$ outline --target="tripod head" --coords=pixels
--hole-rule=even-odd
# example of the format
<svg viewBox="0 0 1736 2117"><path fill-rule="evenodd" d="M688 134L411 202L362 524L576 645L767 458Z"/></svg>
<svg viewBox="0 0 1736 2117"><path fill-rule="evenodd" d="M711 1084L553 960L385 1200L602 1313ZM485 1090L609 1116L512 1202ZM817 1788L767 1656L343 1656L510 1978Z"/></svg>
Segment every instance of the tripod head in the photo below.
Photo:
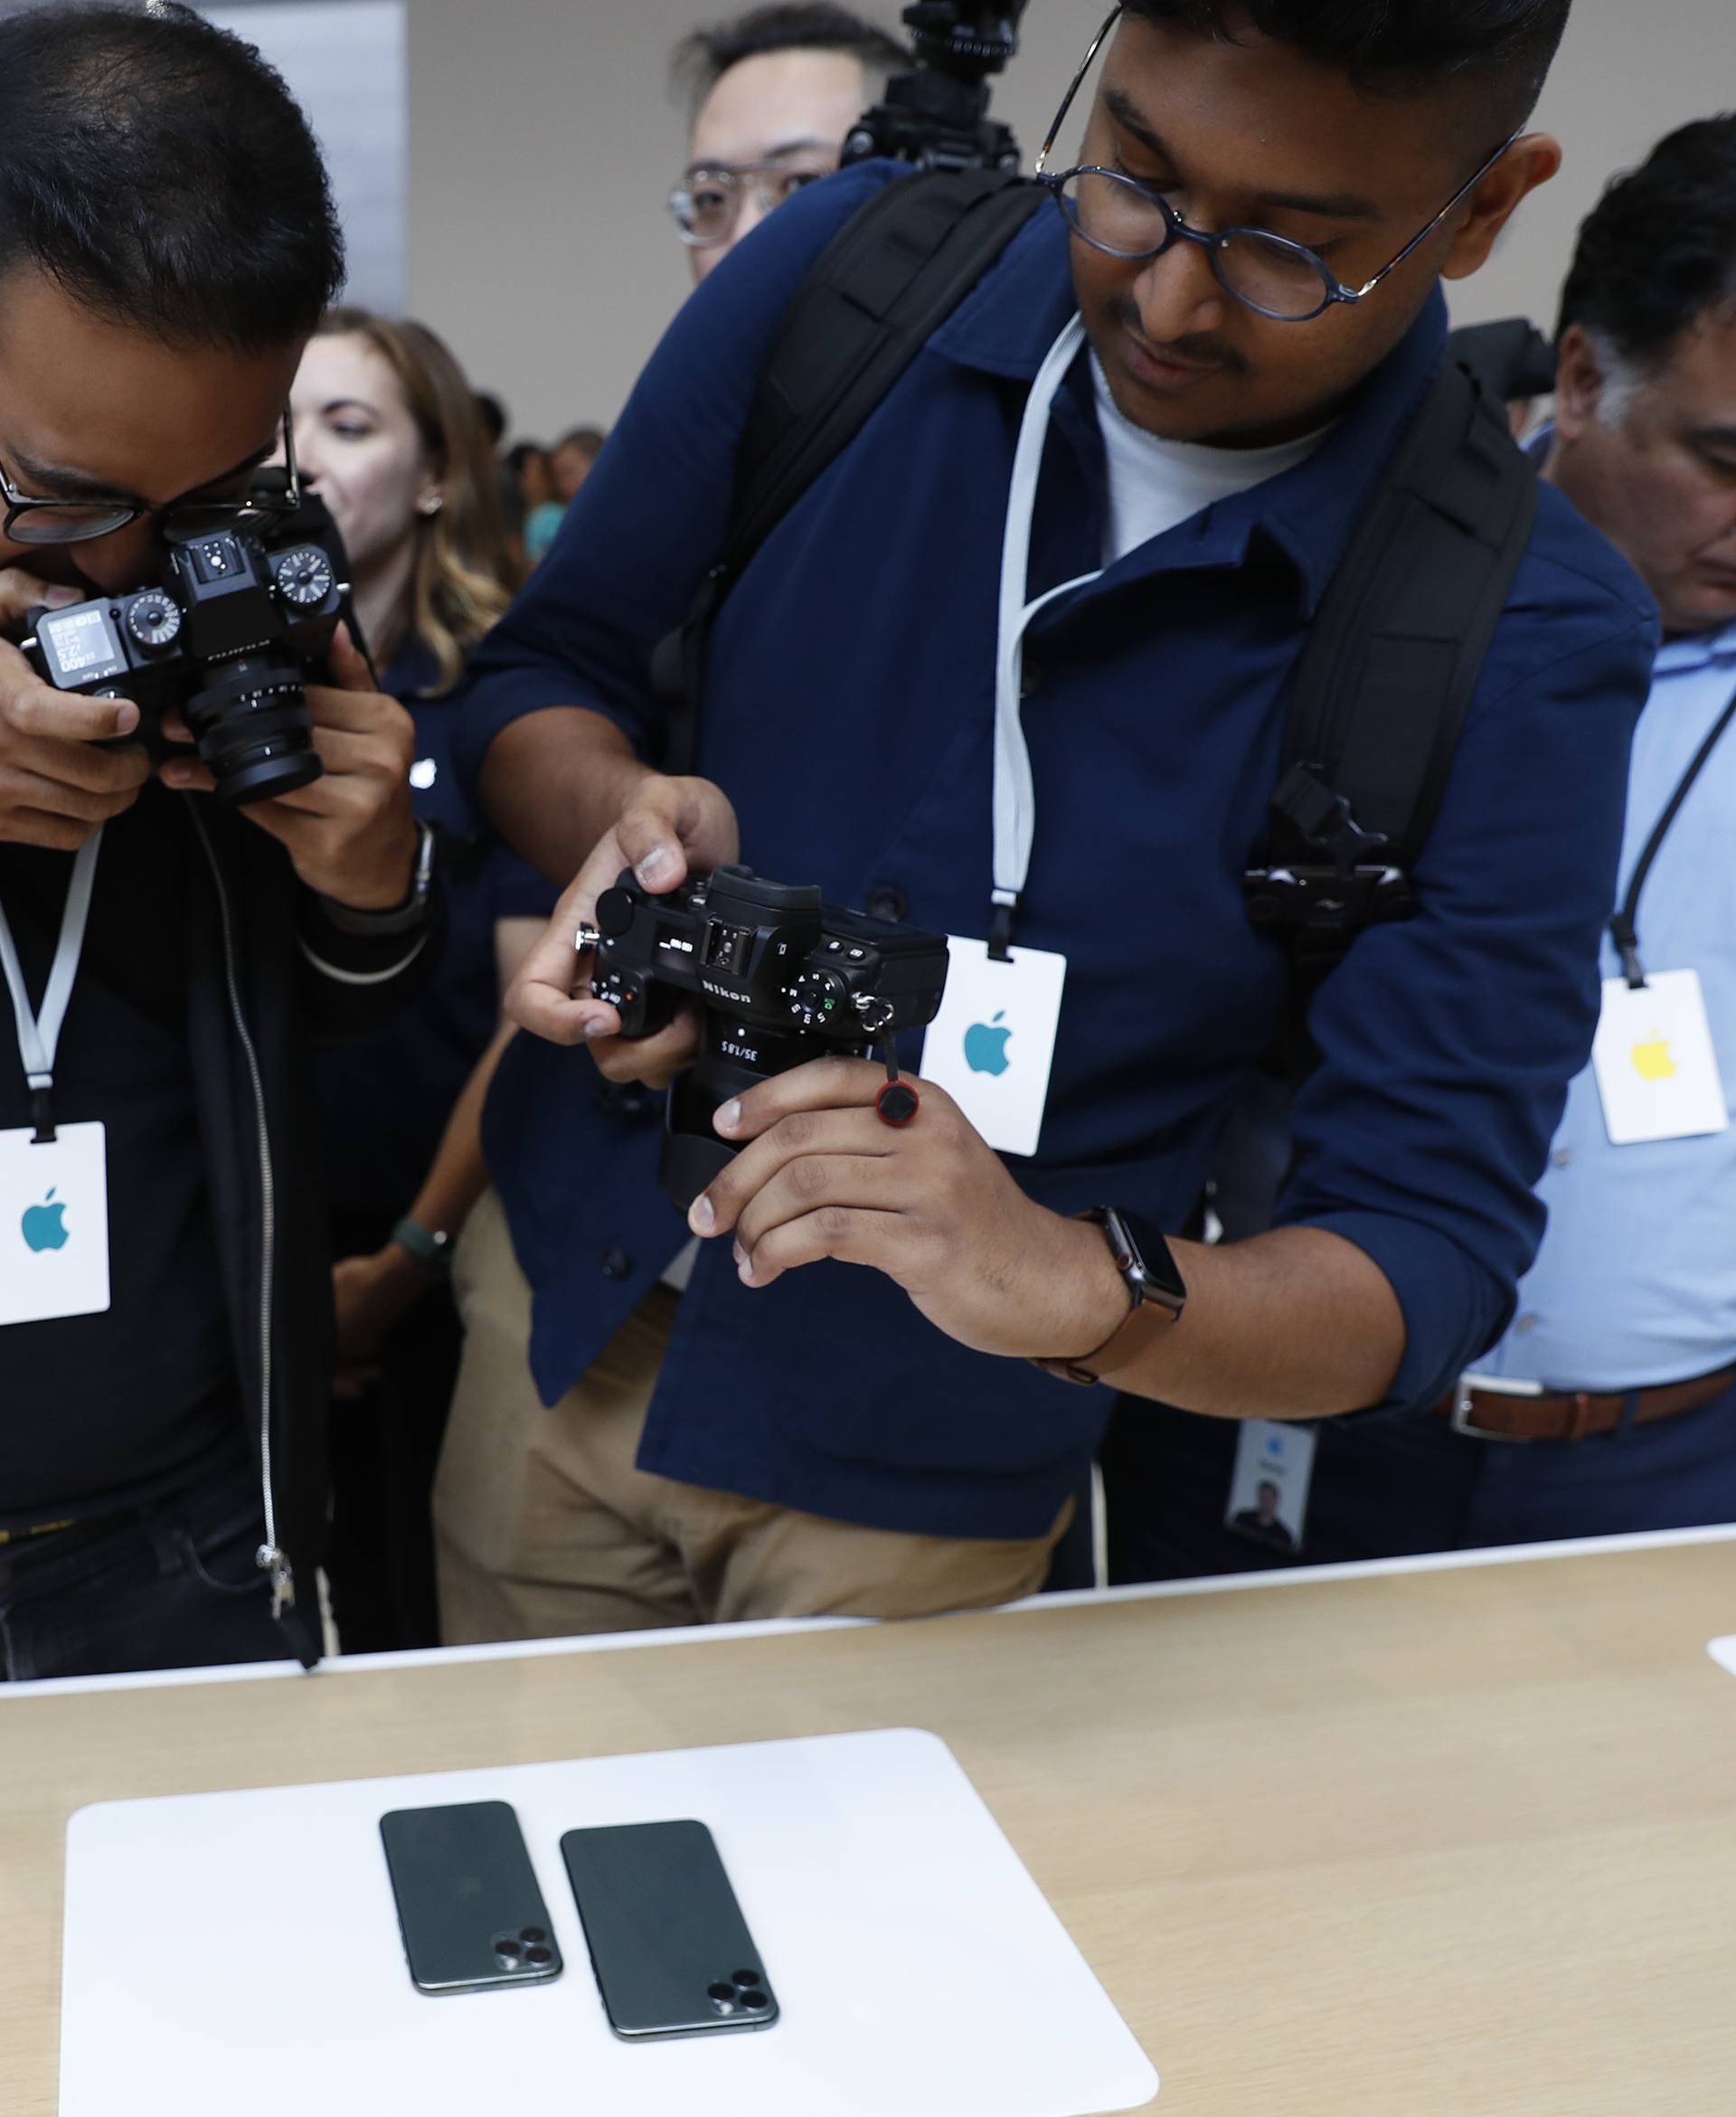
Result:
<svg viewBox="0 0 1736 2117"><path fill-rule="evenodd" d="M884 156L938 169L1014 169L1021 158L1011 128L987 116L993 76L1002 71L1019 49L1018 24L1029 0L913 0L901 14L916 54L916 69L889 81L883 101L864 116L844 144L844 165Z"/></svg>

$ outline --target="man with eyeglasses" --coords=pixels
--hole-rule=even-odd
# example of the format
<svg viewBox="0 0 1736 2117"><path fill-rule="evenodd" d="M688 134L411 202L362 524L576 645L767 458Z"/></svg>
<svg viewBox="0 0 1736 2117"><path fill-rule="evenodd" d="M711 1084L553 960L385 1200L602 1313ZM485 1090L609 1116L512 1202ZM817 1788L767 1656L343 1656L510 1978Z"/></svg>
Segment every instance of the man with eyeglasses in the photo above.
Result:
<svg viewBox="0 0 1736 2117"><path fill-rule="evenodd" d="M0 19L0 1677L14 1679L318 1654L330 1281L320 1203L307 1183L316 1118L307 1074L315 1036L370 1027L431 969L439 929L427 841L410 809L410 723L340 633L329 682L306 690L321 778L239 810L222 807L176 714L165 759L144 745L137 700L66 694L37 680L19 647L33 609L120 595L158 581L165 528L247 526L255 473L277 452L301 348L342 279L342 245L316 142L280 80L250 47L185 9L50 8Z"/></svg>
<svg viewBox="0 0 1736 2117"><path fill-rule="evenodd" d="M1596 1021L1595 941L1609 900L1629 738L1647 685L1656 614L1642 585L1557 493L1545 488L1414 878L1418 916L1362 932L1312 1005L1320 1060L1297 1104L1297 1156L1274 1233L1229 1246L1184 1241L1222 1129L1284 1013L1286 951L1248 921L1241 884L1277 786L1291 683L1310 624L1373 490L1435 381L1446 333L1439 279L1471 274L1560 149L1524 129L1567 18L1567 0L1130 2L1110 20L1083 142L1051 194L735 579L711 637L694 778L660 776L646 658L718 562L744 424L780 317L822 248L896 173L853 170L798 200L696 294L654 360L580 502L581 526L480 657L467 744L486 806L521 850L575 881L508 1004L530 1029L498 1079L486 1129L523 1276L499 1271L476 1312L503 1347L525 1331L546 1409L462 1471L494 1485L486 1527L448 1521L448 1576L472 1611L506 1629L844 1611L882 1616L989 1602L1038 1586L1104 1424L1113 1386L1231 1422L1294 1422L1429 1405L1503 1327L1542 1226L1532 1187ZM610 1078L665 1082L694 1052L693 1017L635 1044L590 990L574 935L624 866L655 893L739 854L760 872L953 937L949 1011L929 1037L915 1120L894 1131L877 1118L884 1071L857 1060L798 1067L717 1112L719 1137L742 1150L679 1224L656 1195L656 1131L611 1132L556 1045L584 1043ZM678 1302L657 1282L689 1231L702 1250Z"/></svg>
<svg viewBox="0 0 1736 2117"><path fill-rule="evenodd" d="M782 0L691 34L677 48L671 71L692 111L688 165L669 195L669 208L698 281L767 216L799 190L836 171L843 142L863 112L877 99L890 76L910 63L909 52L877 24L824 0Z"/></svg>
<svg viewBox="0 0 1736 2117"><path fill-rule="evenodd" d="M1600 949L1604 997L1593 1061L1573 1082L1536 1193L1549 1224L1505 1336L1436 1402L1406 1420L1344 1423L1321 1430L1299 1557L1316 1564L1631 1531L1679 1529L1736 1520L1736 883L1730 851L1736 836L1736 116L1687 125L1612 182L1580 229L1557 317L1553 424L1534 444L1548 479L1629 559L1658 602L1665 634L1634 746L1623 853ZM1278 1563L1250 1550L1208 1504L1230 1473L1229 1437L1210 1421L1126 1405L1105 1449L1112 1567L1119 1579L1196 1575Z"/></svg>

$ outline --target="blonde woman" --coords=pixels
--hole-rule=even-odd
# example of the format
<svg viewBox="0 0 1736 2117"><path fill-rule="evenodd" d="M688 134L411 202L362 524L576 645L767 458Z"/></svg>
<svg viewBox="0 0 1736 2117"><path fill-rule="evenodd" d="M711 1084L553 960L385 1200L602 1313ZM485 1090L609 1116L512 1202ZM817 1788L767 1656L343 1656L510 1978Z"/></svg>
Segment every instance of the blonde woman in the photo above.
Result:
<svg viewBox="0 0 1736 2117"><path fill-rule="evenodd" d="M435 1642L428 1495L458 1354L459 1331L443 1276L451 1244L486 1181L477 1129L481 1101L501 1044L499 997L521 952L541 930L555 893L512 855L485 846L451 766L452 698L471 650L508 602L515 583L489 449L468 383L445 345L425 327L344 307L328 314L303 357L290 401L302 474L332 511L349 553L357 618L386 692L401 701L417 724L414 809L439 828L447 849L450 921L447 953L432 988L377 1036L322 1054L326 1178L334 1218L340 1402L333 1423L334 1537L329 1568L340 1638L348 1651Z"/></svg>

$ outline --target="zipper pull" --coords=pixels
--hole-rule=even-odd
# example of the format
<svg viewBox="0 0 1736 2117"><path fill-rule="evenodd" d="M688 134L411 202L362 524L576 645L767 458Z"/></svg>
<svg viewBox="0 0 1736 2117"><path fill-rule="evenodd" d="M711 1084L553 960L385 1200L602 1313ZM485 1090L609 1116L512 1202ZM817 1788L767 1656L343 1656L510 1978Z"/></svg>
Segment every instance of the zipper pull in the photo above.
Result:
<svg viewBox="0 0 1736 2117"><path fill-rule="evenodd" d="M280 1619L285 1609L294 1607L296 1601L294 1574L286 1555L278 1546L267 1544L259 1546L256 1552L256 1565L269 1574L272 1595L272 1614L274 1621Z"/></svg>

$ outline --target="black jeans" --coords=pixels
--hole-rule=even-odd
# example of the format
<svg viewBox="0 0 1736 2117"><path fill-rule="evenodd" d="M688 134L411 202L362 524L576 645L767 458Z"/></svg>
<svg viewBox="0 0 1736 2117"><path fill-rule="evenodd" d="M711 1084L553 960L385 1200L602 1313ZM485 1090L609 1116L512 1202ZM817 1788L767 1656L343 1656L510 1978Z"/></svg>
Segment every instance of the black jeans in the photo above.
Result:
<svg viewBox="0 0 1736 2117"><path fill-rule="evenodd" d="M0 1545L0 1679L18 1680L216 1665L286 1658L290 1650L271 1616L269 1582L254 1562L263 1534L261 1498L252 1473L226 1466L193 1485L156 1500L36 1538Z"/></svg>

